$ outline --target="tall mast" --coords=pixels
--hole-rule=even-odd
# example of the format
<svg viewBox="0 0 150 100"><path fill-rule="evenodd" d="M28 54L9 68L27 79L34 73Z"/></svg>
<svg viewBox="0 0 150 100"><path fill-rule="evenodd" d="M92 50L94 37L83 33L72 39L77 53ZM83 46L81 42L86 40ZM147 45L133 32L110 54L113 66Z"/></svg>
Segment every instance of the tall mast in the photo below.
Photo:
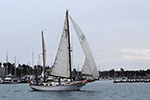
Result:
<svg viewBox="0 0 150 100"><path fill-rule="evenodd" d="M6 68L5 75L7 76L9 74L8 71L9 73L8 68L8 49L6 52Z"/></svg>
<svg viewBox="0 0 150 100"><path fill-rule="evenodd" d="M39 54L38 56L39 60L38 65L41 65L41 58Z"/></svg>
<svg viewBox="0 0 150 100"><path fill-rule="evenodd" d="M16 63L16 55L14 58L14 62L15 66L14 74L16 77L16 66L17 68Z"/></svg>
<svg viewBox="0 0 150 100"><path fill-rule="evenodd" d="M44 78L44 83L45 81L45 50L46 52L45 47L44 40L43 31L41 31L42 37L42 49L43 61L43 70L42 74L44 75L43 80Z"/></svg>
<svg viewBox="0 0 150 100"><path fill-rule="evenodd" d="M8 49L6 52L6 63L8 63Z"/></svg>
<svg viewBox="0 0 150 100"><path fill-rule="evenodd" d="M32 50L32 65L30 66L34 67L34 52Z"/></svg>
<svg viewBox="0 0 150 100"><path fill-rule="evenodd" d="M69 24L68 11L67 9L66 11L66 15L67 25L68 39L68 45L69 59L69 64L70 78L71 83L72 81L72 73L71 60L71 48L70 41L70 37Z"/></svg>

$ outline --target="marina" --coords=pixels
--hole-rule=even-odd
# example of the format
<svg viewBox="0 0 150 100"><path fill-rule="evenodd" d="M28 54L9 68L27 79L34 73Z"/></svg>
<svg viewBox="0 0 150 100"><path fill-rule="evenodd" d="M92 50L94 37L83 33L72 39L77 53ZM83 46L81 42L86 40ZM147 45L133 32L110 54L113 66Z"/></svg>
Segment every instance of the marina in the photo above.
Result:
<svg viewBox="0 0 150 100"><path fill-rule="evenodd" d="M150 1L148 0L72 0L0 0L0 10L1 14L0 21L0 100L150 100L150 38Z"/></svg>
<svg viewBox="0 0 150 100"><path fill-rule="evenodd" d="M120 79L122 80L114 80L113 83L150 83L150 79L130 79L124 80Z"/></svg>

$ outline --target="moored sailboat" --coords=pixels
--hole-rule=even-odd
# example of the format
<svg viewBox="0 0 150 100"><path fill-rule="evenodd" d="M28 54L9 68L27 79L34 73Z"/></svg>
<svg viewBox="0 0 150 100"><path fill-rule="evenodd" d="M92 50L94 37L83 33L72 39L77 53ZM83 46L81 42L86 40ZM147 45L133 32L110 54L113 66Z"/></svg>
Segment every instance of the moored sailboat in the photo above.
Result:
<svg viewBox="0 0 150 100"><path fill-rule="evenodd" d="M84 34L83 33L79 27L74 21L70 16L70 18L71 20L78 37L79 40L82 48L84 52L85 58L86 58L85 62L83 66L82 72L83 74L92 76L93 79L87 79L79 81L75 81L72 79L72 75L71 50L70 36L69 23L69 18L68 11L66 11L66 16L63 30L57 53L54 63L52 67L51 74L52 76L59 77L57 81L56 80L49 82L45 82L45 49L44 45L43 32L42 35L43 55L43 70L42 75L44 79L44 82L39 84L34 84L30 83L30 87L34 90L49 91L56 91L73 90L80 90L81 87L85 85L89 82L91 82L99 78L99 74L97 70L96 64L93 57L87 41ZM62 77L63 78L65 78L69 79L69 81L61 82Z"/></svg>

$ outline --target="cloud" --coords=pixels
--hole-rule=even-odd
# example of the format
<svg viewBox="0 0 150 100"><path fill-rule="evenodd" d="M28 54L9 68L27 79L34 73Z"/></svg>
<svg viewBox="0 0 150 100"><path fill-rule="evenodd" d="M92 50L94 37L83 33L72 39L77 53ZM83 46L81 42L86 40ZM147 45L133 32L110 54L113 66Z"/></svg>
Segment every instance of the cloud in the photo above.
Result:
<svg viewBox="0 0 150 100"><path fill-rule="evenodd" d="M120 48L107 48L109 49L98 50L101 51L97 53L99 54L95 55L95 58L98 62L103 63L115 62L120 61L121 55L122 57L121 50Z"/></svg>
<svg viewBox="0 0 150 100"><path fill-rule="evenodd" d="M121 49L122 53L131 54L145 55L150 55L150 49L134 49L124 48L126 49Z"/></svg>
<svg viewBox="0 0 150 100"><path fill-rule="evenodd" d="M145 48L140 49L134 48L135 49L127 48L123 48L125 49L121 49L121 51L123 54L122 58L126 60L150 60L150 49L143 49Z"/></svg>
<svg viewBox="0 0 150 100"><path fill-rule="evenodd" d="M124 55L123 58L129 60L150 60L150 56L133 56L131 55L132 56L127 55L129 56Z"/></svg>
<svg viewBox="0 0 150 100"><path fill-rule="evenodd" d="M95 57L96 63L100 65L100 70L103 69L108 70L113 68L116 69L124 68L127 69L145 69L149 68L150 62L149 64L150 58L150 49L148 48L107 48L103 49L100 49L96 56Z"/></svg>
<svg viewBox="0 0 150 100"><path fill-rule="evenodd" d="M126 62L133 62L138 61L136 62L141 62L141 60L144 61L150 60L150 49L148 48L141 48L143 49L139 48L110 48L112 49L108 48L110 49L106 49L98 53L95 57L97 62L100 63L111 63L111 62L115 63L119 62L117 63Z"/></svg>

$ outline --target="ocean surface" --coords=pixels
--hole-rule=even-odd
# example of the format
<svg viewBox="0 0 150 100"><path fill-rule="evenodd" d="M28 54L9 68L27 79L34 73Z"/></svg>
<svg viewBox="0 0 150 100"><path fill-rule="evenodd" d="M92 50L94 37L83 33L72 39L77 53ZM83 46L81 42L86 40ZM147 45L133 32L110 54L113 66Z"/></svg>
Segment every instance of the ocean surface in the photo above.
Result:
<svg viewBox="0 0 150 100"><path fill-rule="evenodd" d="M82 88L80 91L72 91L54 92L48 92L34 91L30 88L28 84L0 84L0 100L150 100L150 83L114 83L111 81L95 81L97 82L90 83L83 87Z"/></svg>

